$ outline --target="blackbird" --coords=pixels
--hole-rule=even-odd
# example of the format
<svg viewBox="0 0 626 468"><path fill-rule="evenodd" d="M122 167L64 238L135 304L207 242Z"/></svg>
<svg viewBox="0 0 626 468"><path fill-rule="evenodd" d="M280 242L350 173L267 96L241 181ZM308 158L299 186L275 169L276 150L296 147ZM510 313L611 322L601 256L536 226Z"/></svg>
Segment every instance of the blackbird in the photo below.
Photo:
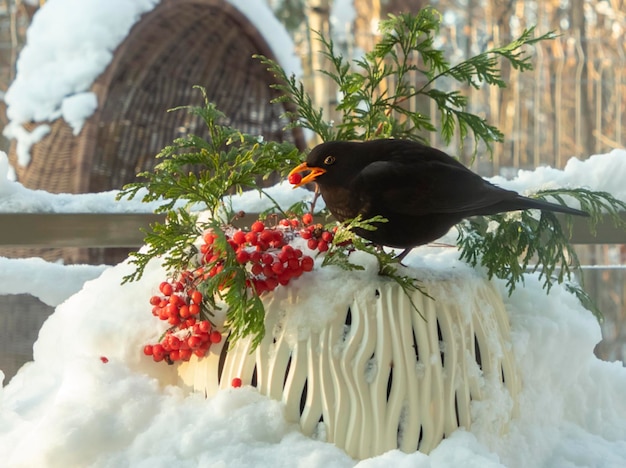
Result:
<svg viewBox="0 0 626 468"><path fill-rule="evenodd" d="M394 139L383 139L364 142L332 141L323 143L312 149L305 162L293 169L289 175L308 172L296 186L315 181L328 208L337 220L342 221L361 215L363 220L379 215L387 219L387 223L377 223L375 230L354 229L358 235L378 245L404 249L399 258L403 258L412 248L438 239L462 219L478 215L487 215L516 210L535 209L587 216L585 212L564 206L525 197L515 192L497 187L471 171L455 159L441 151L414 141Z"/></svg>

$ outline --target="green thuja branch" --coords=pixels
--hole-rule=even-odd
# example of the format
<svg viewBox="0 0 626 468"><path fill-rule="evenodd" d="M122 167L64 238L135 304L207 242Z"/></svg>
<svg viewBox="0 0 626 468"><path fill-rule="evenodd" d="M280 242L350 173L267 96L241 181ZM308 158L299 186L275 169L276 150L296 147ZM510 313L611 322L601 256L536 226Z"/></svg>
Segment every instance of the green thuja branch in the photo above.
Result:
<svg viewBox="0 0 626 468"><path fill-rule="evenodd" d="M441 66L439 72L431 76L428 82L417 91L420 92L427 88L440 78L447 76L478 89L484 83L504 88L506 84L501 75L500 58L507 60L513 68L523 71L533 70L531 57L524 52L524 46L533 45L541 41L554 39L558 36L552 31L537 37L533 36L536 27L532 27L523 31L519 38L503 46L493 48L451 67L445 65Z"/></svg>
<svg viewBox="0 0 626 468"><path fill-rule="evenodd" d="M396 255L365 241L354 233L354 229L375 230L376 224L388 222L385 218L378 216L363 221L360 215L353 219L333 226L335 230L331 248L324 257L322 266L334 265L346 270L364 270L362 266L351 262L349 257L355 250L368 253L377 259L379 267L379 274L396 282L402 289L407 296L413 308L423 317L421 312L414 303L412 299L412 293L418 291L427 297L431 298L417 278L400 274L397 268L399 261Z"/></svg>
<svg viewBox="0 0 626 468"><path fill-rule="evenodd" d="M146 171L138 174L139 182L129 184L118 194L117 199L141 197L144 202L160 202L155 212L168 213L165 225L156 223L145 239L148 249L146 253L139 252L131 254L131 262L137 266L137 271L126 277L126 281L139 279L150 259L168 253L164 265L169 268L182 265L191 255L190 251L201 230L195 226L195 217L191 211L207 211L210 219L220 219L224 225L229 223L224 201L227 196L249 189L263 190L259 185L259 179L266 179L273 173L285 175L291 165L299 159L299 150L291 143L267 142L218 123L224 120L224 115L209 101L204 88L198 87L204 98L204 105L180 107L171 111L185 111L200 118L205 123L208 139L191 134L175 140L156 156L159 162L152 171Z"/></svg>
<svg viewBox="0 0 626 468"><path fill-rule="evenodd" d="M558 220L552 212L542 212L538 217L535 211L525 211L493 215L469 220L460 225L458 243L461 253L461 258L474 266L479 264L486 267L489 278L494 276L505 279L510 294L516 286L524 281L524 274L528 271L539 271L544 286L548 291L556 281L560 283L571 276L571 266L578 268L578 259L573 249L569 244Z"/></svg>
<svg viewBox="0 0 626 468"><path fill-rule="evenodd" d="M137 267L133 272L123 278L123 283L139 280L148 264L154 258L162 257L164 267L170 271L180 271L182 265L187 265L197 253L194 243L202 232L197 223L197 216L184 209L177 209L167 212L165 223L154 223L149 231L144 231L146 235L144 239L146 246L146 251L131 252L129 261Z"/></svg>
<svg viewBox="0 0 626 468"><path fill-rule="evenodd" d="M580 301L581 305L593 313L593 314L600 323L605 319L602 312L597 306L594 300L590 296L578 283L572 282L564 282L564 287Z"/></svg>
<svg viewBox="0 0 626 468"><path fill-rule="evenodd" d="M320 108L315 110L311 97L305 90L303 83L297 80L295 75L288 76L283 68L276 62L261 55L255 55L261 62L267 66L269 71L277 78L277 83L271 86L283 94L279 97L275 99L271 102L287 104L284 106L295 110L287 110L283 115L290 122L285 129L291 129L299 127L310 130L321 137L323 141L328 141L338 139L332 124L323 118L323 110Z"/></svg>
<svg viewBox="0 0 626 468"><path fill-rule="evenodd" d="M265 142L258 137L249 135L218 123L224 120L224 115L209 101L205 89L197 87L202 92L204 99L204 106L189 106L172 109L172 111L186 111L204 121L208 135L206 139L192 134L175 140L172 145L167 146L156 156L160 161L153 170L139 173L140 182L129 184L120 192L117 198L141 196L144 202L160 201L160 205L155 212L168 212L181 203L187 208L193 207L204 210L208 210L211 216L218 216L225 196L236 193L240 193L245 189L255 189L260 190L258 178L266 179L274 172L285 175L290 165L299 159L299 152L292 143Z"/></svg>
<svg viewBox="0 0 626 468"><path fill-rule="evenodd" d="M569 242L571 234L569 229L563 229L556 215L551 212L538 212L534 209L517 212L500 214L467 220L458 226L458 244L461 251L461 258L474 266L480 265L486 268L489 278L494 276L505 280L510 294L524 279L524 274L529 271L538 272L544 288L549 291L554 284L565 283L568 289L576 295L586 307L599 317L599 312L587 294L582 288L573 282L573 274L580 270L580 265L575 251ZM566 200L574 200L578 202L582 210L590 214L589 223L591 231L595 232L597 224L603 220L607 213L617 227L626 228L626 223L621 216L626 210L626 204L605 192L596 192L581 188L544 190L537 193L536 197L565 204ZM571 215L566 217L571 223Z"/></svg>
<svg viewBox="0 0 626 468"><path fill-rule="evenodd" d="M362 266L350 262L349 257L350 253L356 250L364 251L376 257L381 265L392 260L392 256L366 242L354 233L354 229L360 229L371 231L376 229L376 224L387 222L386 218L379 216L363 221L360 215L355 218L334 226L336 228L333 239L331 248L323 259L322 266L335 265L347 270L364 270Z"/></svg>
<svg viewBox="0 0 626 468"><path fill-rule="evenodd" d="M312 130L323 140L366 140L389 137L419 140L425 140L424 132L440 132L445 142L449 145L457 130L462 140L472 132L474 139L474 156L481 141L491 150L491 143L504 140L502 133L479 116L467 111L468 100L459 90L445 91L437 87L441 80L451 79L459 84L477 87L483 83L501 87L506 85L501 75L500 60L508 61L513 67L522 71L533 68L529 57L525 52L525 47L556 36L551 32L534 38L534 27L523 31L520 37L509 43L465 60L453 66L445 58L443 52L435 47L435 38L439 31L442 16L434 8L426 8L415 14L391 15L380 24L381 39L374 49L363 57L350 62L337 52L332 41L319 34L323 54L328 59L329 69L320 71L334 82L341 97L333 112L338 116L334 125L324 119L322 109L315 109L302 84L293 76L287 76L280 66L263 56L262 61L279 80L279 84L273 86L282 93L277 101L290 103L296 109L287 113L295 125ZM428 115L407 107L407 100L433 100L440 114L441 124L436 126Z"/></svg>

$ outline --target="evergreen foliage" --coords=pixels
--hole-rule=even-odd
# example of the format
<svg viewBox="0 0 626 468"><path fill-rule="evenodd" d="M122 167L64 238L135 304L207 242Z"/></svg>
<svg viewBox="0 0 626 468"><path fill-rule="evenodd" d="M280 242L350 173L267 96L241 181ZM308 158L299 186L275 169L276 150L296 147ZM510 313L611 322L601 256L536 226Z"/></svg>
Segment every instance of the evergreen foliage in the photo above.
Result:
<svg viewBox="0 0 626 468"><path fill-rule="evenodd" d="M204 106L188 106L176 108L171 111L186 111L203 119L210 138L204 139L192 134L176 139L156 156L161 162L152 170L137 174L142 181L126 185L117 198L141 196L144 202L160 201L155 213L167 213L166 224L156 223L146 238L149 251L131 254L138 270L125 280L138 280L150 258L167 254L164 265L175 270L193 256L188 249L206 227L197 223L197 213L205 209L213 220L218 220L224 225L229 224L232 214L224 203L226 195L240 193L245 189L254 189L263 192L257 183L257 177L266 178L274 172L285 175L289 168L299 157L299 151L290 143L268 142L219 123L225 116L208 100L205 89L197 87L203 94Z"/></svg>
<svg viewBox="0 0 626 468"><path fill-rule="evenodd" d="M501 59L508 61L513 67L522 71L532 69L530 58L524 47L556 36L552 32L533 38L534 28L524 30L519 38L506 45L494 48L452 66L445 58L444 53L434 45L441 21L441 14L432 8L425 8L416 15L407 14L393 15L380 23L382 37L373 50L351 63L336 51L332 41L320 36L330 66L330 70L319 70L336 84L342 98L335 108L340 116L336 124L324 120L322 109L315 109L302 84L293 76L287 76L279 65L264 57L260 58L279 79L274 87L283 93L277 101L290 103L296 110L288 113L293 125L306 128L318 134L323 141L338 140L368 140L376 138L399 138L426 141L424 132L440 132L446 143L450 143L457 130L462 140L471 132L474 138L474 155L481 141L491 150L491 143L504 140L502 133L479 116L467 111L468 99L457 90L443 90L448 87L447 78L463 85L479 86L485 84L503 87L507 84L502 80L499 65ZM417 97L434 101L441 117L440 128L434 126L429 116L410 109L405 103Z"/></svg>

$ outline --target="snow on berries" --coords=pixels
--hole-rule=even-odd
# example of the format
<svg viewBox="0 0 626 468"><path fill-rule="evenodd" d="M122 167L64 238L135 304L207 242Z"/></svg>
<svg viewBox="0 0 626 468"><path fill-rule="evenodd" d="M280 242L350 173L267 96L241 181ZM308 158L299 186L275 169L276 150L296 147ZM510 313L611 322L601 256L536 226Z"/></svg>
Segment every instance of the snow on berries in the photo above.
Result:
<svg viewBox="0 0 626 468"><path fill-rule="evenodd" d="M222 341L223 335L208 319L212 312L203 294L205 283L218 275L219 289L227 288L234 277L236 267L241 268L245 275L245 287L249 294L264 295L314 269L314 258L291 244L296 237L306 240L308 249L319 253L327 252L332 244L334 235L320 224L314 224L312 215L308 213L299 218L282 219L271 226L260 220L254 222L247 231L230 227L225 229L220 243L216 233L209 229L202 234L196 259L191 262L188 270L184 271L176 278L161 282L158 288L160 292L149 299L153 315L170 324L157 343L145 345L143 352L157 362L163 361L172 364L177 361L188 361L193 354L201 358L207 354L211 346ZM223 243L224 236L227 246ZM232 252L226 251L230 247Z"/></svg>

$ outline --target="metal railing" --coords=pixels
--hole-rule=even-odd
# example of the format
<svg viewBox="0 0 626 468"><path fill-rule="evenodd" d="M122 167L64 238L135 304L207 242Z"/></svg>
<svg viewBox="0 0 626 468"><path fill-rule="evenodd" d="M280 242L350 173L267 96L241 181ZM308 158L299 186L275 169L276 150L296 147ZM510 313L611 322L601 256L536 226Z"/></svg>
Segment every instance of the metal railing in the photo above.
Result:
<svg viewBox="0 0 626 468"><path fill-rule="evenodd" d="M98 213L0 213L0 247L98 247L102 248L125 247L141 247L145 236L141 229L148 229L152 223L164 221L165 215L146 213L126 213L122 214ZM590 231L586 219L573 217L571 244L626 244L626 232L615 227L612 221L607 217L597 227L595 234ZM239 222L245 225L247 221L257 220L257 214L249 213ZM621 216L626 223L626 213ZM559 214L559 218L563 221L564 217Z"/></svg>

